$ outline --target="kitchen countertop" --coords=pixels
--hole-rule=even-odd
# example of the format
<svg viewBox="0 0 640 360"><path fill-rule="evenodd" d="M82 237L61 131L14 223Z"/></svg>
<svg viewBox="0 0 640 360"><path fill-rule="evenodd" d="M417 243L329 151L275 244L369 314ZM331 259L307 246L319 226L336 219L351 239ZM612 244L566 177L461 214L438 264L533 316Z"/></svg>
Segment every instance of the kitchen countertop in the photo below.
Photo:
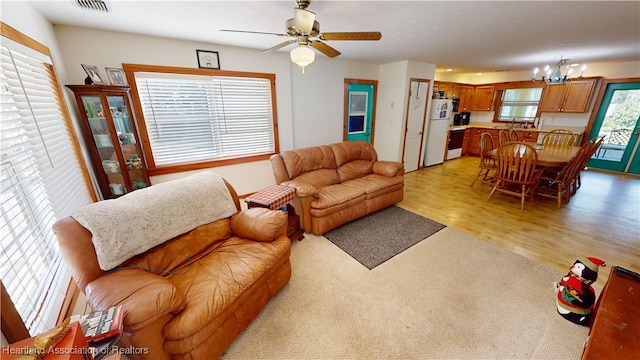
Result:
<svg viewBox="0 0 640 360"><path fill-rule="evenodd" d="M448 130L461 130L469 128L492 129L505 130L510 129L512 125L505 123L470 123L467 125L461 125L451 126ZM556 129L554 128L539 129L537 128L523 128L515 127L514 129L518 131L529 132L549 132ZM577 134L580 134L584 132L584 130L577 130L573 128L569 128L567 129L573 131Z"/></svg>

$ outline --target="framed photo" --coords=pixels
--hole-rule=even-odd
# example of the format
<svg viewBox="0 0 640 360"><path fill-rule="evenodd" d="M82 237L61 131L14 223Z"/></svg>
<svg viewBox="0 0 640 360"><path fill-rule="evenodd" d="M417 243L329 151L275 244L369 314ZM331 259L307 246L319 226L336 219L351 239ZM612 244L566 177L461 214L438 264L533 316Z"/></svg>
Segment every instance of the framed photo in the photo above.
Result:
<svg viewBox="0 0 640 360"><path fill-rule="evenodd" d="M86 78L85 80L85 84L92 84L90 83L97 84L106 84L106 83L99 70L96 65L81 64L81 65L85 71L88 76L88 80L92 80L89 83Z"/></svg>
<svg viewBox="0 0 640 360"><path fill-rule="evenodd" d="M220 69L219 56L218 51L196 50L198 63L199 68Z"/></svg>
<svg viewBox="0 0 640 360"><path fill-rule="evenodd" d="M106 72L108 78L111 85L115 85L126 86L126 78L124 72L121 68L115 68L105 67Z"/></svg>

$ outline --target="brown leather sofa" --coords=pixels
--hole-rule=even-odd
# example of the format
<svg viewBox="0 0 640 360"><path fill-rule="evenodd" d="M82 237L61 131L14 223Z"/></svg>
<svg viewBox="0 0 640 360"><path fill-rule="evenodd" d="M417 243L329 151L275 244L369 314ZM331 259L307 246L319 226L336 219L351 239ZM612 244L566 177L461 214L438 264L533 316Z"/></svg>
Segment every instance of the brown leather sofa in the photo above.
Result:
<svg viewBox="0 0 640 360"><path fill-rule="evenodd" d="M257 315L266 304L290 279L290 241L286 236L286 213L260 208L241 210L237 195L233 188L225 181L237 211L233 216L202 225L131 258L115 268L108 270L101 269L92 240L92 233L72 217L61 219L53 226L62 252L72 270L73 277L92 309L101 311L117 304L124 304L125 333L120 342L121 347L134 346L142 359L197 359L208 360L218 358L238 335Z"/></svg>
<svg viewBox="0 0 640 360"><path fill-rule="evenodd" d="M311 233L322 234L343 224L392 205L403 200L404 168L402 163L389 161L379 161L375 149L372 144L363 141L345 142L286 151L272 155L270 159L276 182L296 189L297 200L293 203L301 217L304 230Z"/></svg>

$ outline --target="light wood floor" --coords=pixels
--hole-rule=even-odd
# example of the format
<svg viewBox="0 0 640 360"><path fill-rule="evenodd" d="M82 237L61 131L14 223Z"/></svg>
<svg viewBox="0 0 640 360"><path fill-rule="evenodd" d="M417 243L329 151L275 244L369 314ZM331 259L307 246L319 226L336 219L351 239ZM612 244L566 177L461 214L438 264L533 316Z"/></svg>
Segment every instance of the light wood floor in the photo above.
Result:
<svg viewBox="0 0 640 360"><path fill-rule="evenodd" d="M496 194L487 202L492 185L478 180L473 188L469 186L478 172L479 157L461 157L438 165L405 174L405 197L399 206L497 245L562 271L567 271L575 259L580 256L596 257L605 261L607 266L599 270L598 286L605 283L612 266L618 265L640 272L640 177L592 170L583 171L582 185L570 202L558 209L555 199L536 197L533 202L527 201L524 212L520 210L519 199L513 196ZM516 274L527 269L513 269Z"/></svg>

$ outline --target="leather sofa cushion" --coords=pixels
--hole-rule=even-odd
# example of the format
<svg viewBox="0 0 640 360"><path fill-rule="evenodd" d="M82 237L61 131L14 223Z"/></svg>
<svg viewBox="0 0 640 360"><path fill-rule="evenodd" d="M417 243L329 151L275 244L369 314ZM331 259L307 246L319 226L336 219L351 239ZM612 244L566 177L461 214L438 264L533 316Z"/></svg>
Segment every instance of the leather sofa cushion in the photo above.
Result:
<svg viewBox="0 0 640 360"><path fill-rule="evenodd" d="M364 190L369 198L373 195L379 195L381 191L386 190L393 191L397 190L397 185L403 186L403 176L389 177L375 174L371 174L366 176L350 180L342 183L342 185Z"/></svg>
<svg viewBox="0 0 640 360"><path fill-rule="evenodd" d="M335 157L336 165L339 167L348 162L355 160L368 160L372 162L378 161L377 154L374 149L372 144L362 141L351 142L347 141L330 145Z"/></svg>
<svg viewBox="0 0 640 360"><path fill-rule="evenodd" d="M341 184L337 184L324 187L318 190L317 199L311 202L311 208L316 209L326 209L356 199L365 195L365 190L350 186L346 186Z"/></svg>
<svg viewBox="0 0 640 360"><path fill-rule="evenodd" d="M282 237L270 242L258 242L233 236L219 245L216 251L188 266L182 271L172 274L167 277L176 287L185 294L187 307L165 326L164 333L167 339L176 340L188 338L196 333L206 326L211 327L218 327L225 321L227 317L219 317L221 313L234 309L238 298L279 261L288 254L290 245L288 238Z"/></svg>
<svg viewBox="0 0 640 360"><path fill-rule="evenodd" d="M304 183L312 185L319 188L335 184L338 184L340 179L338 174L335 169L320 169L301 174L295 178L295 183Z"/></svg>
<svg viewBox="0 0 640 360"><path fill-rule="evenodd" d="M150 272L158 273L162 271L171 271L192 260L193 257L203 253L207 249L210 251L216 248L222 241L231 237L232 233L229 218L215 221L211 223L199 226L193 230L178 236L141 254L134 257L122 264L120 267L139 267L145 269L154 269Z"/></svg>
<svg viewBox="0 0 640 360"><path fill-rule="evenodd" d="M282 152L280 155L282 158L290 179L294 179L300 175L306 173L321 169L335 169L337 168L331 147L327 145L318 146Z"/></svg>
<svg viewBox="0 0 640 360"><path fill-rule="evenodd" d="M372 173L373 169L373 162L366 160L354 160L346 163L338 168L338 172L340 179L340 183L343 183L349 180L363 177L368 175Z"/></svg>

